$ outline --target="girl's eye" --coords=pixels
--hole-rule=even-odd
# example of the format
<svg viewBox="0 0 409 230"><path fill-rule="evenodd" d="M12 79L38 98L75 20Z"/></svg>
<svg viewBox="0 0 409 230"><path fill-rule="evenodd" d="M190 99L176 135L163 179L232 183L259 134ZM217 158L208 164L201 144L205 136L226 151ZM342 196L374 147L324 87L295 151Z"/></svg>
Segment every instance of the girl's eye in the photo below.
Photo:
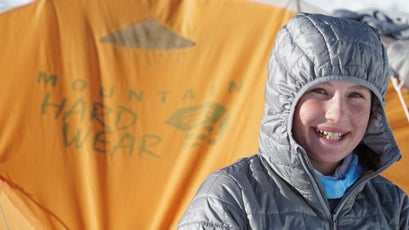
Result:
<svg viewBox="0 0 409 230"><path fill-rule="evenodd" d="M364 97L361 93L355 92L354 92L350 94L350 97L355 98L364 98Z"/></svg>
<svg viewBox="0 0 409 230"><path fill-rule="evenodd" d="M322 88L314 88L316 89L312 89L311 92L319 94L326 94L326 91Z"/></svg>

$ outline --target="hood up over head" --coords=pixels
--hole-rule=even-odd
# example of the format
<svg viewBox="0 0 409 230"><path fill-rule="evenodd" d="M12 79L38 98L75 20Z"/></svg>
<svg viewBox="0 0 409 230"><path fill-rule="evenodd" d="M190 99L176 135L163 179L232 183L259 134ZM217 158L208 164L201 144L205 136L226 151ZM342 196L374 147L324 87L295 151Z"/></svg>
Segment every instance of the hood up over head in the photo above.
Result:
<svg viewBox="0 0 409 230"><path fill-rule="evenodd" d="M265 92L265 112L261 122L261 127L259 141L259 153L273 170L308 199L313 202L317 199L312 192L312 187L317 186L313 175L313 169L303 148L296 143L292 136L293 117L296 105L302 95L311 87L320 83L332 80L339 80L351 82L369 88L375 95L374 99L380 106L370 123L362 142L372 149L380 158L380 165L379 172L401 157L400 153L386 118L383 106L385 102L384 99L388 86L390 70L386 51L377 33L369 26L358 21L317 14L298 13L278 33L273 51L269 61L267 82Z"/></svg>

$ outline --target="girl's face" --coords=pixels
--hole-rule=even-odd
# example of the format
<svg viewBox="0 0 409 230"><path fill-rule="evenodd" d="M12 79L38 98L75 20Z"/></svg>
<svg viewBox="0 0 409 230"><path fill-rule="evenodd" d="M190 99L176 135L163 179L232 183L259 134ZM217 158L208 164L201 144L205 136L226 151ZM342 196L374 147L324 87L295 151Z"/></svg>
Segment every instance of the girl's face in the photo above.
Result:
<svg viewBox="0 0 409 230"><path fill-rule="evenodd" d="M318 170L325 175L332 174L341 161L360 143L366 131L369 120L371 108L371 94L370 90L363 86L348 82L342 81L329 81L312 87L301 97L296 107L292 131L294 138L306 151L314 168Z"/></svg>

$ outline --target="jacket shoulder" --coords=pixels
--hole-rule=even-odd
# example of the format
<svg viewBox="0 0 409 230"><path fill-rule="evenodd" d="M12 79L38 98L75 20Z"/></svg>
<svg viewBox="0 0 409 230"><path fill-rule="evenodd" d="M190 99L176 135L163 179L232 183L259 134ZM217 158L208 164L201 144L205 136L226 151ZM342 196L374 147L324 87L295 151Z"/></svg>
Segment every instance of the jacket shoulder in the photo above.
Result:
<svg viewBox="0 0 409 230"><path fill-rule="evenodd" d="M407 196L405 192L398 186L388 179L380 175L377 176L370 180L370 184L377 194L382 194L382 197L386 198L389 193L389 199L392 200L397 198L398 197Z"/></svg>
<svg viewBox="0 0 409 230"><path fill-rule="evenodd" d="M199 188L190 205L182 217L178 225L178 229L189 229L201 227L205 227L226 229L245 229L248 224L243 200L243 190L246 186L247 181L251 180L254 168L258 168L259 160L257 156L241 159L231 165L210 174Z"/></svg>
<svg viewBox="0 0 409 230"><path fill-rule="evenodd" d="M409 199L407 194L398 186L385 177L379 175L372 179L371 179L367 187L373 193L365 193L368 194L372 194L372 198L368 199L373 199L371 203L378 202L382 208L382 212L389 214L386 216L392 216L397 217L389 222L394 225L400 229L409 229Z"/></svg>

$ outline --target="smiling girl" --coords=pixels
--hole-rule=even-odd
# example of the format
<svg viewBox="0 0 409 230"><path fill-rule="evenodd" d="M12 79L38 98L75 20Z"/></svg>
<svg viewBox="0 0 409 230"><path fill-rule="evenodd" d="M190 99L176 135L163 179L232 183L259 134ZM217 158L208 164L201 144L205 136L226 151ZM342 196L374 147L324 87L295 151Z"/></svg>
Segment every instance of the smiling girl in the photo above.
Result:
<svg viewBox="0 0 409 230"><path fill-rule="evenodd" d="M225 168L212 173L201 186L178 225L178 229L399 229L409 229L409 198L401 189L380 174L402 157L386 118L383 106L389 79L389 67L385 49L377 33L367 25L356 21L317 14L298 13L278 33L274 49L269 62L265 96L266 103L261 125L258 154L240 160Z"/></svg>

